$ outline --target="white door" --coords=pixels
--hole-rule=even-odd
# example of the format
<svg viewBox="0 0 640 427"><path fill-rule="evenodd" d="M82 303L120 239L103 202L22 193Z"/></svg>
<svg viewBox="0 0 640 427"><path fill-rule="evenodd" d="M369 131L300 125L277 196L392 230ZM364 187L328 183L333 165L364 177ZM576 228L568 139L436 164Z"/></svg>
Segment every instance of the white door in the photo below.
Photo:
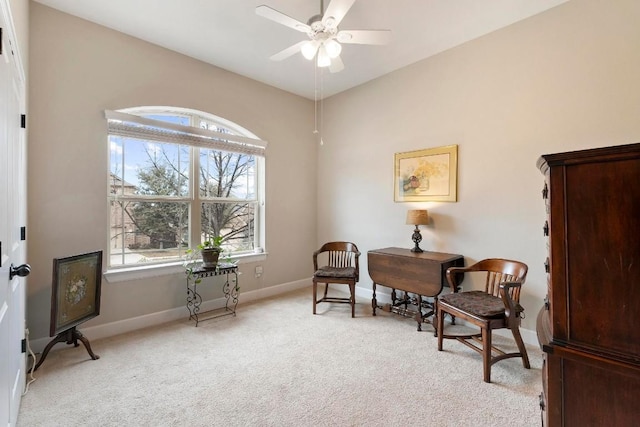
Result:
<svg viewBox="0 0 640 427"><path fill-rule="evenodd" d="M25 355L22 350L22 344L25 337L25 278L11 273L17 271L23 276L29 273L27 268L17 268L24 264L26 251L24 238L26 222L26 154L25 131L21 126L21 116L24 112L25 99L24 76L17 52L12 24L8 18L7 0L0 0L1 53L0 58L0 361L0 426L12 426L16 424L20 401L25 384L26 370Z"/></svg>

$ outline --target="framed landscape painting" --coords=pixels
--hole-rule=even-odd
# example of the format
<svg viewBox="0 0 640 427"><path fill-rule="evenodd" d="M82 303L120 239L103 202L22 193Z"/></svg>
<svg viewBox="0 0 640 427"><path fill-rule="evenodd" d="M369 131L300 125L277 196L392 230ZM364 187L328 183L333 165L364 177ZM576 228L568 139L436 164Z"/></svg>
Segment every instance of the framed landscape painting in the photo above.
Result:
<svg viewBox="0 0 640 427"><path fill-rule="evenodd" d="M394 183L394 202L410 202L433 201L457 202L457 144L447 146L395 154Z"/></svg>
<svg viewBox="0 0 640 427"><path fill-rule="evenodd" d="M81 323L99 315L102 271L102 251L88 253L64 258L57 258L53 260L53 274L50 337L70 329Z"/></svg>

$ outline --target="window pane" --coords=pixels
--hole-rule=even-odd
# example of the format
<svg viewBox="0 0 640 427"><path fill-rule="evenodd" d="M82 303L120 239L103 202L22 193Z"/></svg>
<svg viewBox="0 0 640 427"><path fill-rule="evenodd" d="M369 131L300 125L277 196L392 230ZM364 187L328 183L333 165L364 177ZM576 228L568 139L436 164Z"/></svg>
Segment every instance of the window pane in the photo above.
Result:
<svg viewBox="0 0 640 427"><path fill-rule="evenodd" d="M176 260L183 256L188 246L188 203L161 202L111 201L110 241L111 265L121 265Z"/></svg>
<svg viewBox="0 0 640 427"><path fill-rule="evenodd" d="M110 169L110 177L109 182L111 194L119 194L117 195L125 194L124 184L123 152L124 154L123 145L123 138L109 135ZM129 185L128 194L132 194L136 187Z"/></svg>
<svg viewBox="0 0 640 427"><path fill-rule="evenodd" d="M189 147L175 144L167 144L120 137L110 136L110 182L112 194L124 195L175 196L183 197L188 196L189 182Z"/></svg>
<svg viewBox="0 0 640 427"><path fill-rule="evenodd" d="M256 184L255 177L255 156L237 153L231 153L217 150L207 149L200 149L200 196L204 198L227 198L247 200L255 200L256 196L255 188Z"/></svg>
<svg viewBox="0 0 640 427"><path fill-rule="evenodd" d="M188 247L200 243L188 241L193 238L203 241L217 235L222 235L224 253L250 252L259 245L260 224L255 224L255 219L260 219L259 202L262 198L257 181L263 175L261 157L200 147L189 140L177 140L162 132L153 135L137 133L134 127L122 133L114 126L114 133L127 136L109 135L109 190L108 199L111 207L109 266L133 266L146 263L171 262L183 258ZM247 131L230 122L197 111L159 107L139 107L124 111L151 119L212 130L220 133L246 136Z"/></svg>
<svg viewBox="0 0 640 427"><path fill-rule="evenodd" d="M250 251L254 249L255 243L255 225L254 221L257 205L257 203L202 203L202 215L201 228L203 241L211 238L216 235L221 235L223 238L223 248L225 252L231 252Z"/></svg>

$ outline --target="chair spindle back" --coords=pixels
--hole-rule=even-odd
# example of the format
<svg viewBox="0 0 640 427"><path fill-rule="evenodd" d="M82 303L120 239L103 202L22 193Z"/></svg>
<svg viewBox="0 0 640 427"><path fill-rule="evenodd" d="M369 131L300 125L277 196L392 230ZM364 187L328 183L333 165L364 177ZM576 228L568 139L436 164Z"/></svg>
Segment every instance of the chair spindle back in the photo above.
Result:
<svg viewBox="0 0 640 427"><path fill-rule="evenodd" d="M526 264L520 262L502 259L486 259L474 265L476 271L486 271L487 275L485 285L485 292L498 297L500 296L500 284L507 282L520 282L524 284L528 270ZM519 303L520 293L520 288L512 288L509 290L511 298L515 301Z"/></svg>
<svg viewBox="0 0 640 427"><path fill-rule="evenodd" d="M513 281L518 282L522 280L520 278L512 274L506 274L501 272L489 271L487 275L485 286L485 291L490 294L495 296L499 296L500 288L500 284ZM516 290L518 291L513 293L514 289L511 289L511 297L515 300L519 301L519 289ZM517 297L514 293L518 293Z"/></svg>
<svg viewBox="0 0 640 427"><path fill-rule="evenodd" d="M329 251L329 266L341 268L353 266L352 262L354 253L345 251Z"/></svg>

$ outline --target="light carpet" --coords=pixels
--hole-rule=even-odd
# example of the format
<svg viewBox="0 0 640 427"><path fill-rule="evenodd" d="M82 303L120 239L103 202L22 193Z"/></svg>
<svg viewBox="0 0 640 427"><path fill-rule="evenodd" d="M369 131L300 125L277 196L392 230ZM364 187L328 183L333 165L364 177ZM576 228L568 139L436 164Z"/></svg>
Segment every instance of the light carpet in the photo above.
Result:
<svg viewBox="0 0 640 427"><path fill-rule="evenodd" d="M56 344L60 349L51 353L35 374L37 379L23 398L18 420L18 427L41 426L403 426L540 426L538 398L541 388L541 352L537 347L528 346L532 369L524 369L520 358L504 360L492 366L492 384L483 383L481 356L456 341L445 340L443 352L437 352L437 341L429 324L417 333L415 321L384 312L372 317L369 301L359 300L353 320L347 304L319 304L317 316L312 315L311 289L304 289L276 297L239 305L237 315L201 322L196 329L193 321L183 320L91 342L93 350L101 358L92 361L84 348ZM512 340L495 336L494 341L515 350Z"/></svg>

